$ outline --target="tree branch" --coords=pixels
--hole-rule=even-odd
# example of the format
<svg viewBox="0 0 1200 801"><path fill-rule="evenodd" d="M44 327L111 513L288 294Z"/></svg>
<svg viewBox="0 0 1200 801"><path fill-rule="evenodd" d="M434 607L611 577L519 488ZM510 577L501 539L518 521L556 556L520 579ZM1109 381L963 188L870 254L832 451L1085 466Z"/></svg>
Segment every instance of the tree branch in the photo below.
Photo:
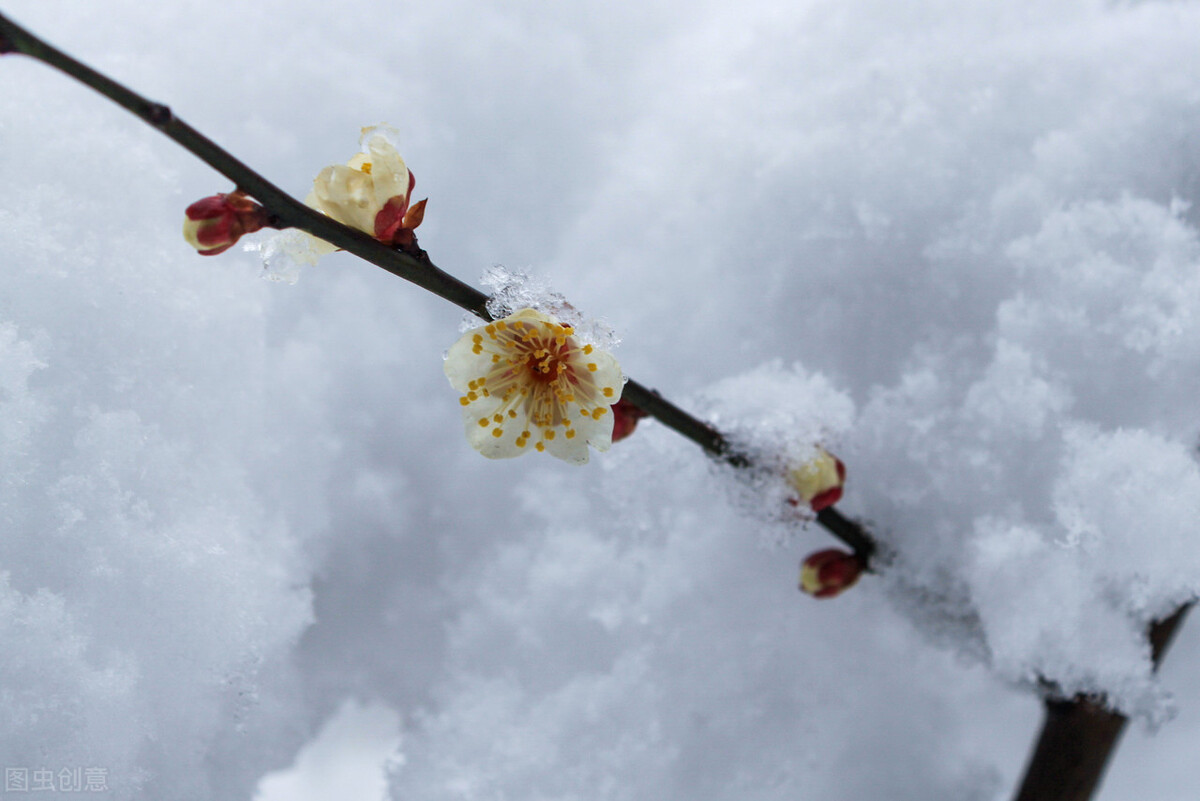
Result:
<svg viewBox="0 0 1200 801"><path fill-rule="evenodd" d="M492 319L486 307L489 296L436 267L422 250L418 256L387 247L367 234L344 225L298 201L173 114L168 106L149 100L64 53L0 14L0 52L25 54L63 72L116 103L168 137L233 182L238 189L259 201L268 211L273 227L301 229L443 298L487 321ZM750 458L736 451L720 432L635 381L627 381L622 397L673 430L701 446L709 455L738 467L750 466ZM846 543L867 563L874 550L874 541L863 527L828 508L820 513L816 520L836 537Z"/></svg>
<svg viewBox="0 0 1200 801"><path fill-rule="evenodd" d="M1105 708L1102 699L1082 696L1069 699L1048 697L1045 701L1045 720L1014 801L1088 801L1099 786L1109 761L1128 721L1126 716ZM1192 605L1188 603L1164 620L1156 621L1149 630L1153 664L1156 671L1175 634Z"/></svg>

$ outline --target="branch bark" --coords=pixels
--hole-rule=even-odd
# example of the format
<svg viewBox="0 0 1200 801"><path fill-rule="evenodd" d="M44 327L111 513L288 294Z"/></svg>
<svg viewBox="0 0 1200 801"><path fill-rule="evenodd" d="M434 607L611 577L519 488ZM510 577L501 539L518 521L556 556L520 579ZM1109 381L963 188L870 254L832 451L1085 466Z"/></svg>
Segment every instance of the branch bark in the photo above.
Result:
<svg viewBox="0 0 1200 801"><path fill-rule="evenodd" d="M1128 721L1127 717L1106 708L1101 699L1078 696L1071 699L1046 698L1045 703L1045 720L1014 801L1088 801L1099 787L1108 764ZM1154 668L1158 667L1179 627L1193 604L1185 604L1169 617L1154 623L1149 632Z"/></svg>

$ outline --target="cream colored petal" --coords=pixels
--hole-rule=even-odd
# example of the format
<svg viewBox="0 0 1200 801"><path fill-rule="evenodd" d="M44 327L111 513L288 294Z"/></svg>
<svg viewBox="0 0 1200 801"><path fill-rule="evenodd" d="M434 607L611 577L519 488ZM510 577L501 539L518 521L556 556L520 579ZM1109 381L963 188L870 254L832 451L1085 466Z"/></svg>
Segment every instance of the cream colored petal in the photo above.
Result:
<svg viewBox="0 0 1200 801"><path fill-rule="evenodd" d="M625 381L619 363L613 355L604 351L594 351L587 358L589 362L597 365L597 369L592 371L592 377L598 388L602 390L605 386L614 390L611 397L604 395L605 402L611 405L617 402L621 395Z"/></svg>
<svg viewBox="0 0 1200 801"><path fill-rule="evenodd" d="M382 208L393 197L402 197L407 201L410 178L410 174L403 159L393 145L380 133L366 139L367 150L372 164L371 175L373 182L373 198L377 210Z"/></svg>
<svg viewBox="0 0 1200 801"><path fill-rule="evenodd" d="M336 165L322 169L314 181L313 191L306 200L307 204L344 224L373 235L375 217L380 207L375 204L373 182L369 175L343 165Z"/></svg>
<svg viewBox="0 0 1200 801"><path fill-rule="evenodd" d="M466 392L471 382L487 375L492 369L494 362L492 356L496 352L484 336L480 344L480 353L474 353L475 344L474 338L483 329L475 329L466 333L449 348L443 367L445 374L453 387L461 392Z"/></svg>
<svg viewBox="0 0 1200 801"><path fill-rule="evenodd" d="M572 464L581 465L589 462L589 455L588 444L585 437L577 433L575 437L570 439L564 436L562 431L558 430L554 439L543 441L546 451L555 457Z"/></svg>
<svg viewBox="0 0 1200 801"><path fill-rule="evenodd" d="M485 457L495 459L514 458L534 449L532 441L523 436L528 422L520 412L514 409L515 415L504 412L498 402L494 404L473 404L471 411L464 411L464 423L468 443Z"/></svg>

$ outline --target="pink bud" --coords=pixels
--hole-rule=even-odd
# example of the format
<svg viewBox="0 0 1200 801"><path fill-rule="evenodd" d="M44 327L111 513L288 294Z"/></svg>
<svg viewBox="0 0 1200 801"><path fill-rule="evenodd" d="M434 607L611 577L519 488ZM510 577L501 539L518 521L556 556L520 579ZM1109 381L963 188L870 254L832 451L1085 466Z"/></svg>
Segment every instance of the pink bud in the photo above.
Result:
<svg viewBox="0 0 1200 801"><path fill-rule="evenodd" d="M638 420L648 415L645 411L621 398L611 407L614 419L612 442L620 441L633 433L636 427Z"/></svg>
<svg viewBox="0 0 1200 801"><path fill-rule="evenodd" d="M183 230L184 239L202 255L216 255L225 251L234 245L242 235L259 230L267 224L267 216L264 208L241 192L237 191L230 194L219 194L201 199L192 204L186 209Z"/></svg>
<svg viewBox="0 0 1200 801"><path fill-rule="evenodd" d="M863 562L856 555L835 549L827 549L810 554L801 564L799 589L804 592L820 599L835 597L856 583L864 568Z"/></svg>
<svg viewBox="0 0 1200 801"><path fill-rule="evenodd" d="M789 470L787 476L788 482L799 495L798 499L788 501L796 506L803 504L808 506L813 512L818 512L838 502L842 496L846 472L844 464L837 458L820 447L816 456L798 467Z"/></svg>

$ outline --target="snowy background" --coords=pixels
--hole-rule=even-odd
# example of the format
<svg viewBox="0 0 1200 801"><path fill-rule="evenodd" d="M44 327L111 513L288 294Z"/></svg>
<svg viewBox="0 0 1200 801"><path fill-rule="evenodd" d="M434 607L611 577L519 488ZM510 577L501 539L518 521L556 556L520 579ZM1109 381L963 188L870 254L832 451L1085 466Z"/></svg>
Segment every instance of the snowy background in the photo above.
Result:
<svg viewBox="0 0 1200 801"><path fill-rule="evenodd" d="M695 447L651 422L582 469L541 457L494 464L468 449L439 355L457 338L460 311L344 253L327 258L292 285L264 280L254 252L199 259L179 236L184 206L230 185L172 143L81 86L28 59L0 58L0 767L29 769L104 768L113 799L379 800L388 777L391 799L1003 799L1010 794L1041 720L1029 682L1042 675L1072 690L1102 691L1135 717L1099 799L1195 799L1200 788L1191 760L1200 744L1200 625L1186 625L1158 680L1151 679L1143 625L1200 592L1200 422L1200 3L994 0L490 3L274 0L225 6L180 0L1 0L0 11L158 101L301 198L320 167L350 158L362 125L390 122L429 205L419 239L440 266L472 282L495 263L537 274L619 332L625 372L748 439L817 430L850 467L844 513L867 520L897 554L892 567L831 603L796 592L796 562L832 539L755 514L745 488L710 466Z"/></svg>

